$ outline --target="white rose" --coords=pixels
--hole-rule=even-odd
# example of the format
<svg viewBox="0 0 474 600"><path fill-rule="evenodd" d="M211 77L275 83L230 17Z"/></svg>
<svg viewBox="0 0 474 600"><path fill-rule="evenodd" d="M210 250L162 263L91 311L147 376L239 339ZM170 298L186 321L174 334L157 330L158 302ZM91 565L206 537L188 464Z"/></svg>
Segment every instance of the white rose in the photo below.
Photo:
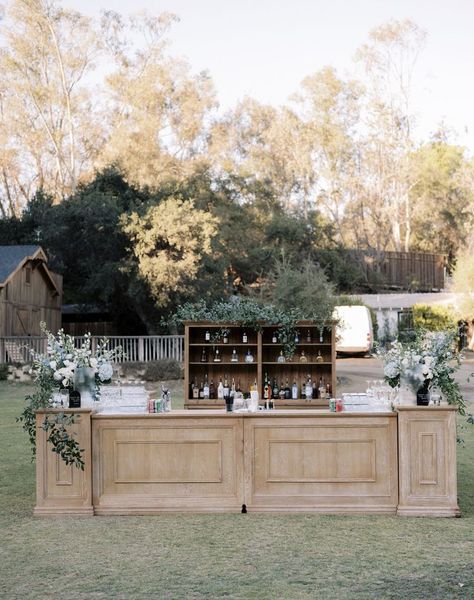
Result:
<svg viewBox="0 0 474 600"><path fill-rule="evenodd" d="M63 374L59 371L55 371L53 375L54 380L59 381L61 381L63 377Z"/></svg>
<svg viewBox="0 0 474 600"><path fill-rule="evenodd" d="M98 372L99 374L99 378L102 382L107 381L111 379L113 374L113 369L111 365L107 363L100 365Z"/></svg>

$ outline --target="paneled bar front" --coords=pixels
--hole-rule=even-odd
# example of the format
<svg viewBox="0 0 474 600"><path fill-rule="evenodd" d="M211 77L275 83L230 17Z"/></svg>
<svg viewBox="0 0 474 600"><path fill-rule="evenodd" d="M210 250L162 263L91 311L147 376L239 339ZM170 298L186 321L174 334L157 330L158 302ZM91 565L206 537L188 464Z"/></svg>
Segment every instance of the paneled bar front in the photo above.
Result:
<svg viewBox="0 0 474 600"><path fill-rule="evenodd" d="M410 516L460 516L457 500L455 408L449 406L401 408L395 412L351 413L332 413L326 410L308 409L261 411L254 413L225 413L223 409L193 411L185 410L162 414L102 414L81 410L75 430L78 440L85 452L85 471L66 465L49 449L41 424L45 413L37 414L37 501L34 514L130 515L178 512L298 512L336 514L396 514Z"/></svg>

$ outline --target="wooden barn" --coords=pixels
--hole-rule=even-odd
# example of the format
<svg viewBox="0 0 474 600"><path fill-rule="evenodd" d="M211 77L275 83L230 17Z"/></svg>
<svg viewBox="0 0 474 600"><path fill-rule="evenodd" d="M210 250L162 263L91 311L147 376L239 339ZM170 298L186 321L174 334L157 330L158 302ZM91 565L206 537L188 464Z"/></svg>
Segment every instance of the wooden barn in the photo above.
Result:
<svg viewBox="0 0 474 600"><path fill-rule="evenodd" d="M62 282L62 276L52 272L48 268L46 255L40 246L30 245L18 245L14 246L0 246L0 336L40 336L40 322L45 321L50 331L56 332L61 326Z"/></svg>

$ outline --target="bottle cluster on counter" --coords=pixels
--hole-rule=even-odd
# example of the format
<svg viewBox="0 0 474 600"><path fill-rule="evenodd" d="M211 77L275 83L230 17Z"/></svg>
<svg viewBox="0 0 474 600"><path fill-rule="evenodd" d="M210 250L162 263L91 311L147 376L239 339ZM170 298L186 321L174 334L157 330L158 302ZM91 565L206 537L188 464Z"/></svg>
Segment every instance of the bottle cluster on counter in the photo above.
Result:
<svg viewBox="0 0 474 600"><path fill-rule="evenodd" d="M308 374L306 378L302 380L300 384L294 378L291 384L288 378L279 384L275 376L272 382L267 373L265 373L263 388L263 397L265 401L267 398L286 400L292 400L329 399L332 395L332 385L321 376L317 382Z"/></svg>

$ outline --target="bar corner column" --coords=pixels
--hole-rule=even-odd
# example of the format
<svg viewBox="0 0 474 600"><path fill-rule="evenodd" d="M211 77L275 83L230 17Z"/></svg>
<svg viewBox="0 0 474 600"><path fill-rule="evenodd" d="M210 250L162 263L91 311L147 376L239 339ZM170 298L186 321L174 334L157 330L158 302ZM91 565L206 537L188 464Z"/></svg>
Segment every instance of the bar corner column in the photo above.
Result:
<svg viewBox="0 0 474 600"><path fill-rule="evenodd" d="M401 516L445 517L460 517L457 495L456 434L456 408L449 405L437 407L401 406L397 408L398 414L399 489L399 501L397 514Z"/></svg>

